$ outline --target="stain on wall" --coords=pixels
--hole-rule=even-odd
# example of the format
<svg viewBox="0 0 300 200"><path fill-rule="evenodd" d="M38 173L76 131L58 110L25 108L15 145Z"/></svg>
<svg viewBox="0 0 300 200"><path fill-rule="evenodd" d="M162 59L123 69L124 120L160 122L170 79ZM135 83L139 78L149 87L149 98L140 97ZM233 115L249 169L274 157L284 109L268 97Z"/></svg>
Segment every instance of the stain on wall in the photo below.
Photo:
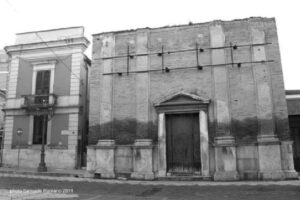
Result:
<svg viewBox="0 0 300 200"><path fill-rule="evenodd" d="M145 123L134 120L136 119L130 118L126 118L128 119L118 120L116 119L112 122L106 123L102 125L97 124L99 125L90 126L89 129L89 137L88 143L91 144L96 144L99 139L114 139L116 142L116 144L134 144L134 141L137 137L136 127L139 126L145 126L149 127L149 131L148 134L147 139L152 139L155 144L157 141L157 130L158 128L156 123L152 122Z"/></svg>

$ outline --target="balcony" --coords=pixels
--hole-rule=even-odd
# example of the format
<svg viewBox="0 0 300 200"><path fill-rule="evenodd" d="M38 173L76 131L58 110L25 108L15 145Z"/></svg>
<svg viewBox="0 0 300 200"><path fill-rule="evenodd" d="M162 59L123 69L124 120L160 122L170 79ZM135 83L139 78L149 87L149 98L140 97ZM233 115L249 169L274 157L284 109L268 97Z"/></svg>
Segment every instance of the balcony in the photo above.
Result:
<svg viewBox="0 0 300 200"><path fill-rule="evenodd" d="M44 112L53 111L55 106L57 103L57 96L54 94L43 94L41 95L22 95L23 99L24 97L24 102L22 106L26 111L30 113L33 112L40 112L38 113Z"/></svg>

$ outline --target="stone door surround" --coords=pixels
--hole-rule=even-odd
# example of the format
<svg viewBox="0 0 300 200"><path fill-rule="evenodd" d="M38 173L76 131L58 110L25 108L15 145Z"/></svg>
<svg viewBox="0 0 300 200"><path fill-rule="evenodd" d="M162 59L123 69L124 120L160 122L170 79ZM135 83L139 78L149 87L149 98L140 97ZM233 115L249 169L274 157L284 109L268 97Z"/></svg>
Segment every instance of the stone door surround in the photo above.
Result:
<svg viewBox="0 0 300 200"><path fill-rule="evenodd" d="M199 113L200 146L201 168L201 176L209 176L209 148L208 125L208 107L210 100L197 95L188 93L182 91L177 93L170 95L160 100L156 103L154 105L158 113L158 172L157 177L163 177L167 176L167 163L166 136L166 114L187 113Z"/></svg>

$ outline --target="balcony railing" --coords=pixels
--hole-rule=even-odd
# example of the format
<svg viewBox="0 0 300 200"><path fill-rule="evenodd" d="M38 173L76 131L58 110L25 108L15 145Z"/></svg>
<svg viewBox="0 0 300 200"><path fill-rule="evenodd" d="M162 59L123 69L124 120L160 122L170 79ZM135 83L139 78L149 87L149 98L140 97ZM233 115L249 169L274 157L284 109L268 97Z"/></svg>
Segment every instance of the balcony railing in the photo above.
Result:
<svg viewBox="0 0 300 200"><path fill-rule="evenodd" d="M40 95L22 95L22 96L24 99L24 103L21 108L25 108L27 110L42 110L53 109L57 102L57 96L54 94L44 94Z"/></svg>

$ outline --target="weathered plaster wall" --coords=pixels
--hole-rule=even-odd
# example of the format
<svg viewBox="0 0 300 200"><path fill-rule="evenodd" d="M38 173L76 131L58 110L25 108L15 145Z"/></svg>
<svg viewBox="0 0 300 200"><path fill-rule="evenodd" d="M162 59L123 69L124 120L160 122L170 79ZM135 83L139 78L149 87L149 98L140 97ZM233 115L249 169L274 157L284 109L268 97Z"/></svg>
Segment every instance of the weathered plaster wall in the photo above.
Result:
<svg viewBox="0 0 300 200"><path fill-rule="evenodd" d="M73 169L75 168L76 160L76 151L74 150L62 149L50 149L46 148L45 153L45 160L48 170L55 169ZM19 164L21 167L28 168L33 168L33 169L37 168L40 162L40 148L32 149L22 149L24 148L20 149L19 160ZM13 167L11 166L16 167L18 163L18 149L4 149L3 152L3 164L4 166Z"/></svg>
<svg viewBox="0 0 300 200"><path fill-rule="evenodd" d="M151 29L140 29L136 31L128 31L95 35L93 39L93 62L90 81L91 97L90 109L91 113L89 118L90 122L89 143L95 143L100 138L117 138L117 143L132 144L134 139L140 137L157 138L157 113L152 103L163 97L181 90L209 98L213 101L209 108L209 135L211 139L216 135L215 130L220 134L229 134L235 136L238 141L244 143L254 143L258 134L267 134L274 133L280 136L286 136L288 132L287 111L281 65L275 21L273 18L252 18L248 19L222 22L218 21L194 25ZM127 72L127 58L121 58L104 60L100 58L117 55L126 55L128 46L131 54L142 52L160 52L163 44L164 51L194 48L197 41L200 48L224 46L232 44L240 45L258 43L272 43L255 47L245 46L233 50L233 59L235 63L268 60L273 60L275 62L244 64L238 69L237 64L218 67L204 67L202 71L195 69L172 70L171 68L196 66L196 57L195 52L188 52L164 55L164 65L171 69L170 73L155 72L139 74L106 75L102 75L103 72ZM223 50L206 50L198 55L200 65L226 63L231 63L230 49ZM161 69L161 56L153 55L129 58L129 71L144 69ZM148 101L136 95L143 90L143 96L147 97ZM146 133L136 127L145 126Z"/></svg>

